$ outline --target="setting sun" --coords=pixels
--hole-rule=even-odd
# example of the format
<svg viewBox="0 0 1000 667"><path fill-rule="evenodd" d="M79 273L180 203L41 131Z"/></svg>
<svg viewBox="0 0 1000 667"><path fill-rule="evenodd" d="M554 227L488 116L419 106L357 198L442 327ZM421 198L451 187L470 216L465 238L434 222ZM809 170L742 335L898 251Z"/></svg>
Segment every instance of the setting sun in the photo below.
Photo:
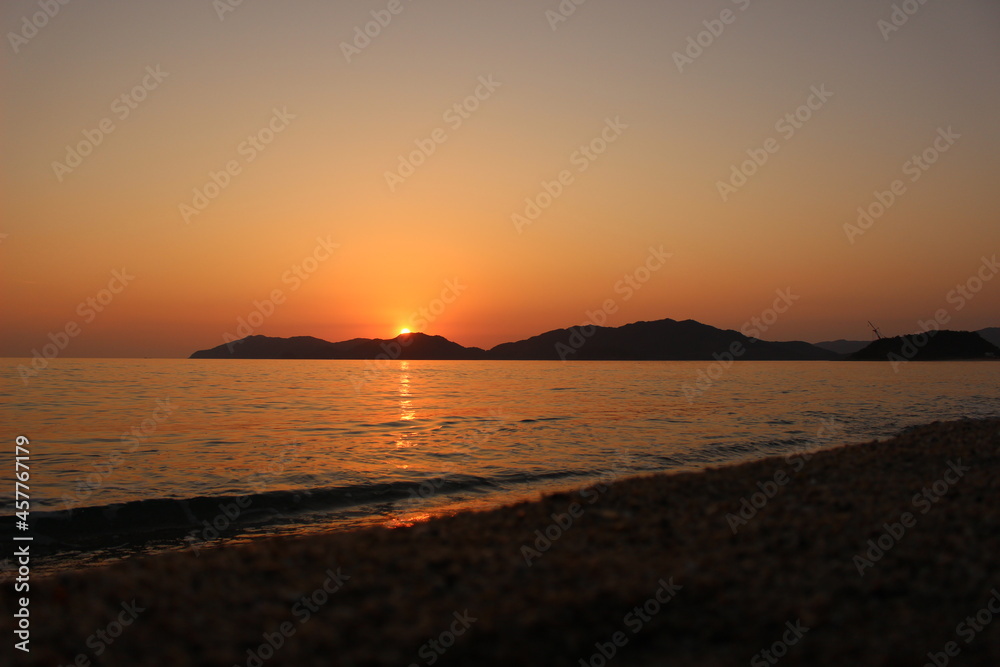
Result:
<svg viewBox="0 0 1000 667"><path fill-rule="evenodd" d="M402 328L399 333L400 335L409 334L411 333L411 330L407 328Z"/></svg>

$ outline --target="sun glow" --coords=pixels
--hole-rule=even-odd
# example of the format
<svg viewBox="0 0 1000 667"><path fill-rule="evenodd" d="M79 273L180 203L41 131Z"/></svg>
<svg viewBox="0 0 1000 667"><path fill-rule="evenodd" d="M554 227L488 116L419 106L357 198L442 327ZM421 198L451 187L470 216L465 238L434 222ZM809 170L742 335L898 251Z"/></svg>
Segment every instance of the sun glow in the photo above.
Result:
<svg viewBox="0 0 1000 667"><path fill-rule="evenodd" d="M402 328L399 332L400 335L409 334L411 333L411 330L408 328Z"/></svg>

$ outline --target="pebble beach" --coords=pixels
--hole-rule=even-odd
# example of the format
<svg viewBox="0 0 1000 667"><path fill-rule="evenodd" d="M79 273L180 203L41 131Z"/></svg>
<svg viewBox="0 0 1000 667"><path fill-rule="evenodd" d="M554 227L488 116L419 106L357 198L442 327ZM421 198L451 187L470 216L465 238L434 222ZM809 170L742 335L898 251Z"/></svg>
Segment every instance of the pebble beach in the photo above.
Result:
<svg viewBox="0 0 1000 667"><path fill-rule="evenodd" d="M888 439L710 469L616 480L487 511L442 516L397 529L375 528L305 537L261 539L248 544L131 559L103 567L32 578L30 582L30 653L14 650L17 665L82 665L556 665L998 665L1000 660L1000 525L1000 420L968 420L920 426ZM17 609L17 595L8 586L2 600L7 625Z"/></svg>

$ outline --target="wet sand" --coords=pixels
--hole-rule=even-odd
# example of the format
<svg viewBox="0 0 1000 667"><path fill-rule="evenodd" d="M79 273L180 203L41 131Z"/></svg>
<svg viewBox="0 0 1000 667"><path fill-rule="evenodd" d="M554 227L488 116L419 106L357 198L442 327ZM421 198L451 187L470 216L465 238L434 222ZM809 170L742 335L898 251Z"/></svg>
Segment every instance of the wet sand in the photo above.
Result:
<svg viewBox="0 0 1000 667"><path fill-rule="evenodd" d="M633 665L925 665L936 652L938 664L1000 665L1000 612L1000 559L1000 421L964 421L926 425L887 441L862 444L708 470L628 479L485 512L465 513L394 530L376 529L301 538L269 539L246 545L142 558L103 568L31 580L31 654L8 649L16 664L47 665L322 665ZM2 596L4 627L10 627L16 596L7 585Z"/></svg>

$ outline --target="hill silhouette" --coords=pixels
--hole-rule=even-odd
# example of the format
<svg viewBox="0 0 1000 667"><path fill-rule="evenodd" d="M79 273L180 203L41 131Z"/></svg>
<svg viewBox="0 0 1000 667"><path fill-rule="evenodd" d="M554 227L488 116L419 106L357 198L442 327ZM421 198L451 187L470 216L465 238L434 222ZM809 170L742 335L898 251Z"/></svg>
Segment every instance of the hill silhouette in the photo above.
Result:
<svg viewBox="0 0 1000 667"><path fill-rule="evenodd" d="M206 350L196 351L189 357L195 359L237 358L242 359L372 359L385 358L407 360L437 360L484 359L486 354L481 348L467 348L441 337L418 333L398 335L395 339L370 339L360 338L339 342L330 342L309 336L282 338L255 335Z"/></svg>
<svg viewBox="0 0 1000 667"><path fill-rule="evenodd" d="M841 355L849 355L861 350L868 345L871 341L859 341L853 340L840 339L832 341L823 341L813 344L819 347L834 352Z"/></svg>
<svg viewBox="0 0 1000 667"><path fill-rule="evenodd" d="M859 361L920 361L1000 359L1000 348L988 341L978 332L943 330L878 339L863 349L851 355L849 359Z"/></svg>
<svg viewBox="0 0 1000 667"><path fill-rule="evenodd" d="M372 339L360 338L339 342L331 342L308 336L281 338L256 335L193 353L191 359L355 359L446 360L713 360L727 354L741 360L831 360L841 358L838 354L801 341L773 342L750 338L736 331L720 329L691 320L681 322L666 319L652 322L639 322L618 327L575 327L551 331L523 340L499 345L488 351L474 347L465 347L442 337L420 333L402 334L392 339Z"/></svg>
<svg viewBox="0 0 1000 667"><path fill-rule="evenodd" d="M977 333L989 342L996 346L1000 347L1000 327L993 327L980 330Z"/></svg>
<svg viewBox="0 0 1000 667"><path fill-rule="evenodd" d="M552 331L521 341L501 344L491 349L488 354L491 359L525 360L714 360L713 355L732 354L734 345L739 346L733 357L744 360L835 360L839 355L805 342L773 342L750 338L736 331L720 329L691 320L679 321L665 319L651 322L638 322L615 328L603 327L574 327Z"/></svg>

